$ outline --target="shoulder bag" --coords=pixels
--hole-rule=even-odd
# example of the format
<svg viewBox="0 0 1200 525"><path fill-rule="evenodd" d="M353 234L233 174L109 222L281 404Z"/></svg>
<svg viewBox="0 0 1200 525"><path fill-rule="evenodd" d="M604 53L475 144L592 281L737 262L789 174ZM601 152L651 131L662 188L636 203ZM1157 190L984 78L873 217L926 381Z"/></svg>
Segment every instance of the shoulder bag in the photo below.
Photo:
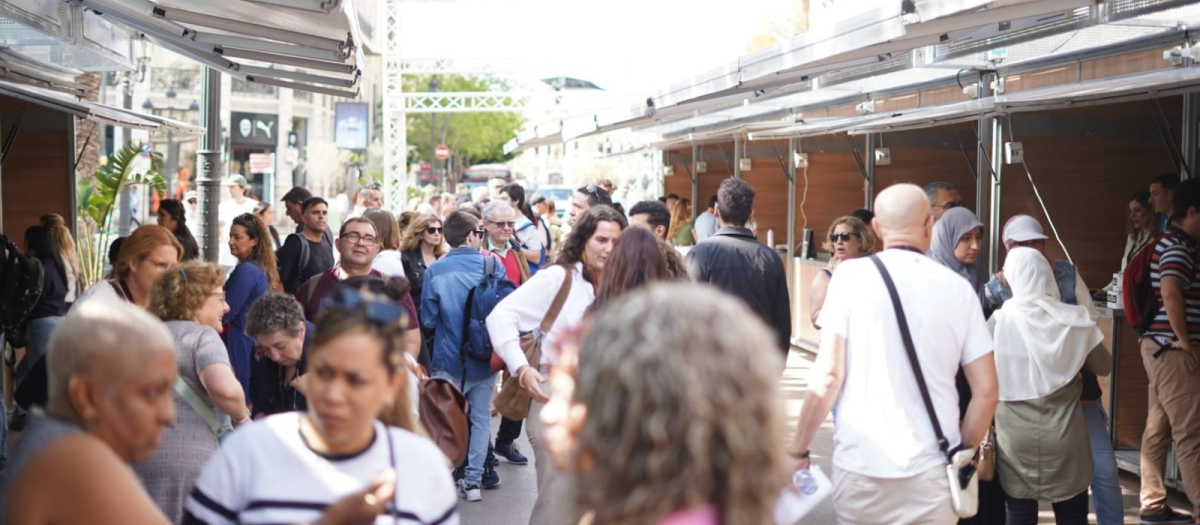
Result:
<svg viewBox="0 0 1200 525"><path fill-rule="evenodd" d="M453 465L460 465L468 453L469 437L468 402L456 385L446 379L423 377L419 383L419 420L428 434L429 439L441 450Z"/></svg>
<svg viewBox="0 0 1200 525"><path fill-rule="evenodd" d="M176 393L180 395L183 399L205 422L218 441L222 441L234 431L228 416L217 416L212 410L181 377L177 377L173 387Z"/></svg>
<svg viewBox="0 0 1200 525"><path fill-rule="evenodd" d="M894 309L898 326L903 340L910 365L922 397L923 403L938 442L939 449L946 458L947 462L945 469L948 480L952 506L959 518L967 518L976 515L978 508L978 485L979 475L974 462L975 450L966 448L957 448L951 452L938 420L918 358L898 292L888 271L876 254L869 257L879 271L888 290Z"/></svg>
<svg viewBox="0 0 1200 525"><path fill-rule="evenodd" d="M560 313L570 292L573 278L573 269L568 267L565 273L565 278L550 307L539 326L532 332L521 336L520 345L530 366L539 367L542 341L545 335L552 327ZM505 370L501 389L495 396L493 403L498 412L505 417L512 420L524 420L528 414L532 398L520 385L518 377L513 377ZM497 353L493 351L493 369L495 366ZM500 361L500 368L505 368L503 361Z"/></svg>

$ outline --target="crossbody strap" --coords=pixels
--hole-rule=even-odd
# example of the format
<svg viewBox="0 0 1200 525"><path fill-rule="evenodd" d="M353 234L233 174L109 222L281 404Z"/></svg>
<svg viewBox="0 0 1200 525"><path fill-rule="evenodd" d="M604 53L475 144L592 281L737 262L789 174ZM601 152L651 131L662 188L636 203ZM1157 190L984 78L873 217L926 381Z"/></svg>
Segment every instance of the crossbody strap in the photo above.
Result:
<svg viewBox="0 0 1200 525"><path fill-rule="evenodd" d="M196 392L187 384L183 378L178 377L174 383L173 388L195 412L199 414L213 433L215 435L219 436L227 423L224 418L220 418L201 400Z"/></svg>
<svg viewBox="0 0 1200 525"><path fill-rule="evenodd" d="M938 442L939 448L949 461L949 444L943 433L935 411L913 342L908 324L896 287L886 267L876 255L871 255L870 259L878 269L887 288L893 305L896 318L912 371L914 375L923 400L924 405Z"/></svg>
<svg viewBox="0 0 1200 525"><path fill-rule="evenodd" d="M539 336L548 332L556 320L560 313L570 292L573 278L573 268L566 267L564 280L552 302L550 307L543 319L539 327L540 332Z"/></svg>

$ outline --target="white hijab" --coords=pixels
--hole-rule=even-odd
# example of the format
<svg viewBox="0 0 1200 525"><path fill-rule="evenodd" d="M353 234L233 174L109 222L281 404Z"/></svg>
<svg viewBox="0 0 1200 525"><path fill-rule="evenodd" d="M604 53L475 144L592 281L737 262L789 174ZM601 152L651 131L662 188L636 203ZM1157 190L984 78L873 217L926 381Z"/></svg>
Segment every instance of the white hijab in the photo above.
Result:
<svg viewBox="0 0 1200 525"><path fill-rule="evenodd" d="M995 315L995 357L999 387L999 396L1001 401L1023 401L1044 397L1067 385L1080 371L1090 351L1103 341L1103 335L1085 307L1062 303L1048 262L1039 252L1031 248L1018 247L1009 251L1002 271L1012 288L1013 296Z"/></svg>

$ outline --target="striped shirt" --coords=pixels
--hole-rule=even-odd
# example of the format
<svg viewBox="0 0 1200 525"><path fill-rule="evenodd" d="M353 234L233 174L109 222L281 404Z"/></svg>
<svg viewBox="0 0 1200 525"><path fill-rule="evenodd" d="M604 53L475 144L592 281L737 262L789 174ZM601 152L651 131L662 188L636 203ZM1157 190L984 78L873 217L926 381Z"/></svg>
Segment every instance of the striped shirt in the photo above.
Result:
<svg viewBox="0 0 1200 525"><path fill-rule="evenodd" d="M1195 256L1196 244L1186 233L1170 225L1163 236L1155 245L1150 266L1150 277L1159 309L1146 334L1174 338L1175 334L1162 299L1161 284L1163 278L1170 277L1179 280L1183 285L1185 309L1189 339L1195 342L1200 342L1200 265Z"/></svg>
<svg viewBox="0 0 1200 525"><path fill-rule="evenodd" d="M395 495L387 510L374 521L378 525L458 525L457 494L444 456L433 443L412 433L375 422L375 439L367 449L351 456L329 457L313 451L302 436L300 430L301 413L292 412L268 417L235 432L205 466L186 504L185 524L205 524L209 525L309 523L318 521L324 508L350 494L363 489L382 471L393 465L397 474Z"/></svg>

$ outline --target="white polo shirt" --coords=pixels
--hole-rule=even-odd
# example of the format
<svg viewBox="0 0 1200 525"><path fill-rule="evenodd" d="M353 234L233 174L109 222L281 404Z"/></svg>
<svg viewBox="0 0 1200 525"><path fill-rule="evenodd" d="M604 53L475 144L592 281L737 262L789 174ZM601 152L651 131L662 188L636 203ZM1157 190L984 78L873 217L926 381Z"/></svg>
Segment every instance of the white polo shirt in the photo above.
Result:
<svg viewBox="0 0 1200 525"><path fill-rule="evenodd" d="M902 478L914 476L946 463L945 456L940 452L901 338L890 296L876 266L867 257L843 262L831 280L819 321L824 338L839 335L847 339L846 376L840 398L834 436L834 466L850 472L874 478ZM959 367L992 353L992 344L978 297L964 278L920 253L892 248L879 254L898 289L924 376L944 434L952 448L961 442L959 427L959 399L955 382Z"/></svg>

